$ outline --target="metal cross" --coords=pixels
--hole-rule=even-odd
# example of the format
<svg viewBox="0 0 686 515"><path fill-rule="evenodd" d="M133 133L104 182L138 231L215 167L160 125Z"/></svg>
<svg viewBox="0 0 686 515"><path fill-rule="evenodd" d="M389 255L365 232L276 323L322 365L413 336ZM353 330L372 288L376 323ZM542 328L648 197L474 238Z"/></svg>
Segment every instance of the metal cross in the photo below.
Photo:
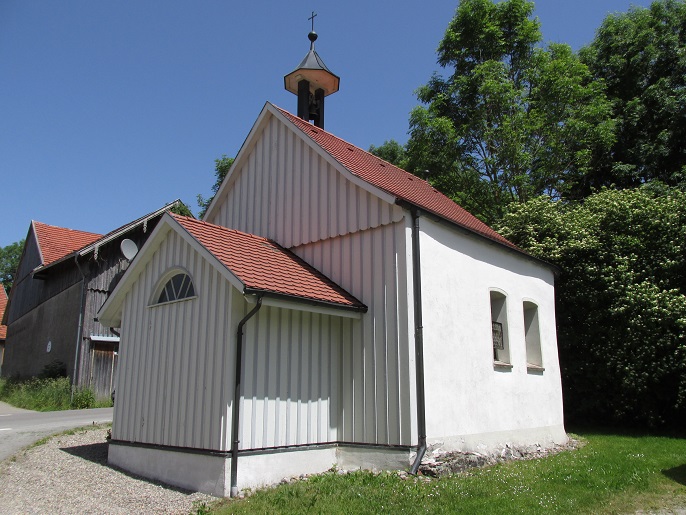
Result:
<svg viewBox="0 0 686 515"><path fill-rule="evenodd" d="M312 24L312 32L314 32L314 19L317 15L313 10L312 13L311 17L308 18L308 20L311 20Z"/></svg>

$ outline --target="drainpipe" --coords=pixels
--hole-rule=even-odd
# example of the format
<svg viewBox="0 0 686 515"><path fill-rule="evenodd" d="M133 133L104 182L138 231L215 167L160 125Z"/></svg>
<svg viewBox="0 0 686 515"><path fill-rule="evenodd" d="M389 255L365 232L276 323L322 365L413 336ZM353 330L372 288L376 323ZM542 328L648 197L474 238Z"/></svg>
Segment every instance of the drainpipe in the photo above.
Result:
<svg viewBox="0 0 686 515"><path fill-rule="evenodd" d="M410 470L411 474L416 475L426 450L425 396L424 381L423 331L422 312L421 285L419 226L419 211L413 206L411 210L412 222L412 258L413 280L414 317L415 325L415 352L416 374L417 416L418 445L416 458Z"/></svg>
<svg viewBox="0 0 686 515"><path fill-rule="evenodd" d="M241 390L242 361L243 341L243 328L247 321L258 312L262 304L262 294L258 294L257 299L256 306L239 322L237 330L235 368L235 384L234 397L232 409L232 434L231 463L231 478L230 497L236 497L238 494L237 481L238 450L239 442L238 438L239 424L239 410Z"/></svg>
<svg viewBox="0 0 686 515"><path fill-rule="evenodd" d="M86 286L86 278L78 262L78 252L74 257L76 266L82 277L82 290L81 295L79 317L77 330L77 334L73 373L71 395L71 401L73 401L74 390L77 386L78 360L80 352L80 345L82 337L82 330L84 305Z"/></svg>

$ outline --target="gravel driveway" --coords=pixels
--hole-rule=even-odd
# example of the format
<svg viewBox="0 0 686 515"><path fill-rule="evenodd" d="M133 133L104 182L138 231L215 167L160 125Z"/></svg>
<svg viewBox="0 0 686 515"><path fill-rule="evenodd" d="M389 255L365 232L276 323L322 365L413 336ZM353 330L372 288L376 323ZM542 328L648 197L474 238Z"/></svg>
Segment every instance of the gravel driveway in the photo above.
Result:
<svg viewBox="0 0 686 515"><path fill-rule="evenodd" d="M112 468L107 465L106 428L78 430L74 435L62 435L53 437L45 444L22 452L0 464L0 511L3 515L18 514L90 514L129 514L134 513L187 514L192 511L194 503L211 502L217 498L202 494L189 492L150 481Z"/></svg>

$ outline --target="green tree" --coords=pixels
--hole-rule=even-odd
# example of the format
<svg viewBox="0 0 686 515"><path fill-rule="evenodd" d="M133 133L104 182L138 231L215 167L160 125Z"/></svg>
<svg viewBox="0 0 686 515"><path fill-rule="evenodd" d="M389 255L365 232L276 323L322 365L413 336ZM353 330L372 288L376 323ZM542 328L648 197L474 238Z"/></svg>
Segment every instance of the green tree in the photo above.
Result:
<svg viewBox="0 0 686 515"><path fill-rule="evenodd" d="M190 209L188 205L182 202L178 202L175 206L171 208L171 212L182 216L193 217L192 211Z"/></svg>
<svg viewBox="0 0 686 515"><path fill-rule="evenodd" d="M586 198L583 203L564 203L543 197L515 206L503 219L499 229L502 234L533 255L557 265L560 271L556 281L558 339L566 415L571 420L626 423L654 426L669 424L682 427L686 420L686 193L673 188L645 186L637 189L615 190L605 189Z"/></svg>
<svg viewBox="0 0 686 515"><path fill-rule="evenodd" d="M606 159L608 149L613 139L613 124L610 116L610 105L603 92L603 82L593 81L587 68L567 45L553 44L544 49L537 46L541 41L538 19L532 19L534 3L524 0L462 0L438 48L438 64L449 72L446 77L435 74L426 85L418 89L418 99L426 105L415 107L410 116L410 139L407 145L409 170L419 173L429 169L432 184L485 221L493 222L502 217L511 201L522 202L544 193L554 197L567 194L599 160Z"/></svg>
<svg viewBox="0 0 686 515"><path fill-rule="evenodd" d="M205 198L200 194L197 195L197 203L200 208L200 211L198 216L201 220L203 218L209 206L214 198L233 163L235 158L222 155L220 159L215 159L215 182L211 189L213 194L209 197Z"/></svg>
<svg viewBox="0 0 686 515"><path fill-rule="evenodd" d="M609 15L603 22L592 44L580 51L581 58L595 76L605 82L607 93L613 104L613 114L618 123L616 142L612 149L612 161L597 169L590 180L595 185L614 185L618 187L633 187L656 178L668 184L686 186L686 59L686 2L679 0L657 0L648 8L633 7L626 13Z"/></svg>
<svg viewBox="0 0 686 515"><path fill-rule="evenodd" d="M2 283L8 294L12 287L17 269L20 261L24 245L24 239L6 246L0 249L0 283Z"/></svg>
<svg viewBox="0 0 686 515"><path fill-rule="evenodd" d="M378 146L370 145L369 152L386 161L402 169L406 169L407 165L407 152L404 146L399 143L396 140L392 139L384 142L382 145Z"/></svg>

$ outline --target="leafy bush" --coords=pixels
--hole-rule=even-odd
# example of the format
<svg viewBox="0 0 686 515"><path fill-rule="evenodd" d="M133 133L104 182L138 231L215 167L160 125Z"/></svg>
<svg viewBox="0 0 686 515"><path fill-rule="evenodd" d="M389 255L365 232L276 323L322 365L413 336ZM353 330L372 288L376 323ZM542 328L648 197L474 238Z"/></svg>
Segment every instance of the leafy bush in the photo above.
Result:
<svg viewBox="0 0 686 515"><path fill-rule="evenodd" d="M77 389L74 391L71 403L71 409L85 409L93 407L95 404L95 397L92 389L85 389Z"/></svg>
<svg viewBox="0 0 686 515"><path fill-rule="evenodd" d="M0 393L0 399L13 405L21 408L39 411L47 411L64 410L70 408L71 392L71 387L69 379L65 377L50 379L34 378L24 381L7 380L4 387Z"/></svg>
<svg viewBox="0 0 686 515"><path fill-rule="evenodd" d="M556 284L558 336L566 413L569 419L657 426L665 424L678 425L686 422L686 230L686 192L652 186L622 191L604 190L589 197L581 204L553 202L546 198L539 198L517 206L504 219L499 229L502 234L533 255L557 265L561 269Z"/></svg>
<svg viewBox="0 0 686 515"><path fill-rule="evenodd" d="M96 402L95 395L91 389L75 389L72 397L72 388L68 377L60 377L56 378L34 378L24 381L0 379L0 400L7 402L17 407L38 411L53 411L111 406L110 401Z"/></svg>
<svg viewBox="0 0 686 515"><path fill-rule="evenodd" d="M42 378L54 379L67 376L67 369L66 364L59 360L55 360L50 363L44 366L43 370L40 376Z"/></svg>

